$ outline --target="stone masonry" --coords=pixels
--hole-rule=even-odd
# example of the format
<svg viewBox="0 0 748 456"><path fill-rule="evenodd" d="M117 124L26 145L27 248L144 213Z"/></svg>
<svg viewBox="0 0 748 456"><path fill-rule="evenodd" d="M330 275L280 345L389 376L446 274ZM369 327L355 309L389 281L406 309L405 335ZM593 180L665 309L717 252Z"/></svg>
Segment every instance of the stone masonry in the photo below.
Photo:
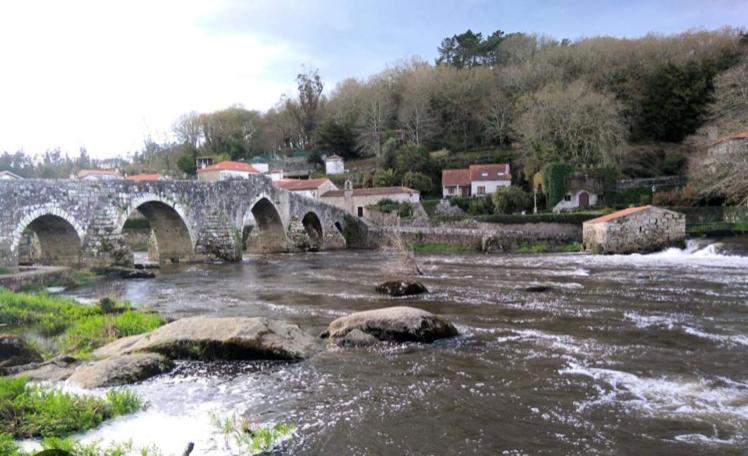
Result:
<svg viewBox="0 0 748 456"><path fill-rule="evenodd" d="M611 214L587 221L583 225L583 244L586 251L594 253L618 254L651 252L667 247L672 246L684 241L686 233L686 226L685 215L680 213L653 206L644 206L625 209Z"/></svg>
<svg viewBox="0 0 748 456"><path fill-rule="evenodd" d="M42 264L94 266L131 263L131 252L122 234L123 224L136 209L147 219L156 237L161 262L214 260L239 261L244 247L243 231L251 232L256 251L267 252L362 247L365 240L358 239L346 240L343 233L351 231L366 232L367 228L362 221L346 216L346 212L336 207L276 188L267 177L259 175L248 178L213 183L190 181L128 181L26 180L0 181L0 266L11 267L18 265L19 245L26 230L33 231L40 242ZM351 223L363 225L359 227L347 227Z"/></svg>

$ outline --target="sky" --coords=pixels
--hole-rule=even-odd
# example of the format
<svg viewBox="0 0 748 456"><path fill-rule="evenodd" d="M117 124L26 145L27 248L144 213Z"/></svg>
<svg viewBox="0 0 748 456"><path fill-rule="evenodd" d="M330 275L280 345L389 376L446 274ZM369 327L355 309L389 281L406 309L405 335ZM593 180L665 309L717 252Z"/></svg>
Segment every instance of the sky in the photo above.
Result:
<svg viewBox="0 0 748 456"><path fill-rule="evenodd" d="M488 34L494 31L537 33L560 39L602 35L636 38L650 32L669 34L690 30L748 26L748 1L744 0L585 0L573 1L551 0L246 0L0 0L0 152L22 150L36 155L57 146L74 156L84 146L92 157L101 158L123 155L141 149L146 137L161 141L169 139L172 124L181 115L192 111L208 112L239 104L248 109L268 110L285 94L294 95L296 74L305 69L318 68L327 92L346 77L366 78L390 65L417 55L432 62L441 39L470 29Z"/></svg>

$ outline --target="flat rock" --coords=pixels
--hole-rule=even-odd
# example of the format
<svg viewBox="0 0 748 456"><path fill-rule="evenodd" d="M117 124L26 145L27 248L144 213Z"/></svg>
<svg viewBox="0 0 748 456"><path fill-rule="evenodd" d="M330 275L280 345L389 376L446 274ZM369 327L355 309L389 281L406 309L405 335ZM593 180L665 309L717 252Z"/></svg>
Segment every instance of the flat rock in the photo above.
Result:
<svg viewBox="0 0 748 456"><path fill-rule="evenodd" d="M379 293L396 297L414 295L428 293L427 288L422 283L413 281L388 281L378 285L375 290Z"/></svg>
<svg viewBox="0 0 748 456"><path fill-rule="evenodd" d="M33 368L26 370L20 370L15 372L14 376L18 377L20 376L27 377L34 381L62 381L71 376L74 371L75 366L71 364L52 362L30 365Z"/></svg>
<svg viewBox="0 0 748 456"><path fill-rule="evenodd" d="M92 388L116 386L134 383L145 380L154 376L168 372L174 368L174 362L160 354L152 353L135 353L118 356L83 364L76 368L68 380L84 388Z"/></svg>
<svg viewBox="0 0 748 456"><path fill-rule="evenodd" d="M401 342L413 341L418 342L432 342L438 339L452 337L458 335L456 328L447 320L424 310L405 306L397 306L354 313L337 319L332 322L321 336L324 338L328 337L335 343L347 344L346 337L352 334L353 341L361 340L362 336L358 332L372 337L380 341Z"/></svg>
<svg viewBox="0 0 748 456"><path fill-rule="evenodd" d="M121 339L94 351L94 356L99 358L139 352L159 353L171 359L188 359L211 360L219 359L256 360L270 359L279 360L300 360L308 357L319 348L318 341L295 325L280 321L263 318L231 317L216 318L199 316L177 320L146 334Z"/></svg>
<svg viewBox="0 0 748 456"><path fill-rule="evenodd" d="M0 368L3 368L28 364L42 361L42 357L39 352L28 344L25 339L19 336L10 334L0 334Z"/></svg>

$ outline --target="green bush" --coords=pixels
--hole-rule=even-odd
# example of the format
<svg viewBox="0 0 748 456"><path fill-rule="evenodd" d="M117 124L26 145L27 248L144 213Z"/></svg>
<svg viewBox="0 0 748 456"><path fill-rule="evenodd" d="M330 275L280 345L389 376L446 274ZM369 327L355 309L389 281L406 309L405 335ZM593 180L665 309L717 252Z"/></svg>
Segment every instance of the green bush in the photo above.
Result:
<svg viewBox="0 0 748 456"><path fill-rule="evenodd" d="M531 194L518 187L505 187L497 190L492 197L493 209L496 214L509 214L531 209L532 208L533 198Z"/></svg>
<svg viewBox="0 0 748 456"><path fill-rule="evenodd" d="M473 215L485 215L492 214L494 211L493 203L490 195L485 197L477 197L471 198L467 210L468 214Z"/></svg>
<svg viewBox="0 0 748 456"><path fill-rule="evenodd" d="M419 191L420 193L425 194L431 193L433 189L433 183L430 177L425 174L418 172L409 171L404 174L403 183L405 186Z"/></svg>
<svg viewBox="0 0 748 456"><path fill-rule="evenodd" d="M569 176L573 171L573 167L565 163L549 163L544 167L542 172L543 178L543 190L546 196L546 207L549 209L553 208L557 203L563 199L567 191L567 180Z"/></svg>
<svg viewBox="0 0 748 456"><path fill-rule="evenodd" d="M373 176L373 186L378 187L383 187L396 186L400 184L400 180L394 170L390 169L377 169Z"/></svg>
<svg viewBox="0 0 748 456"><path fill-rule="evenodd" d="M15 438L52 437L61 437L94 428L104 421L119 415L132 413L144 407L143 401L132 393L124 391L111 391L105 399L89 396L79 396L44 386L30 385L28 378L16 378L2 377L0 381L0 428ZM0 440L0 445L7 445L7 437Z"/></svg>

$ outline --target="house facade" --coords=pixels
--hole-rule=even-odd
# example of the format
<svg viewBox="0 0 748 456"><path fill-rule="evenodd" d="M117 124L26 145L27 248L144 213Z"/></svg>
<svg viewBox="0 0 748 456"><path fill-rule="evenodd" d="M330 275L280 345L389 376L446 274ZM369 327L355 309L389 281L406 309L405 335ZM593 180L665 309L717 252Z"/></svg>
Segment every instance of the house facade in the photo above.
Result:
<svg viewBox="0 0 748 456"><path fill-rule="evenodd" d="M330 179L324 178L320 178L316 179L307 179L303 180L299 179L283 179L275 180L273 183L276 187L314 199L318 199L324 194L330 191L337 190L339 189Z"/></svg>
<svg viewBox="0 0 748 456"><path fill-rule="evenodd" d="M443 170L442 175L443 198L458 196L484 196L493 194L500 188L511 186L511 176L509 164L483 164L479 165L471 165L466 169L453 169Z"/></svg>
<svg viewBox="0 0 748 456"><path fill-rule="evenodd" d="M567 179L567 191L562 200L555 205L552 210L556 213L571 210L588 208L596 205L602 201L603 184L597 179L586 173L578 172L570 175Z"/></svg>
<svg viewBox="0 0 748 456"><path fill-rule="evenodd" d="M119 180L123 178L119 171L115 169L81 169L77 175L78 179L86 181L107 180Z"/></svg>
<svg viewBox="0 0 748 456"><path fill-rule="evenodd" d="M256 168L246 163L231 161L224 161L197 170L198 181L214 182L232 179L245 179L254 174L259 174Z"/></svg>
<svg viewBox="0 0 748 456"><path fill-rule="evenodd" d="M343 158L335 154L327 156L324 160L326 174L341 174L345 172L344 166L344 162Z"/></svg>
<svg viewBox="0 0 748 456"><path fill-rule="evenodd" d="M365 217L367 206L375 205L380 201L387 199L397 202L420 203L420 193L416 190L405 187L385 187L363 188L353 189L349 180L344 190L335 190L324 193L321 198L322 201L348 211L360 217Z"/></svg>

